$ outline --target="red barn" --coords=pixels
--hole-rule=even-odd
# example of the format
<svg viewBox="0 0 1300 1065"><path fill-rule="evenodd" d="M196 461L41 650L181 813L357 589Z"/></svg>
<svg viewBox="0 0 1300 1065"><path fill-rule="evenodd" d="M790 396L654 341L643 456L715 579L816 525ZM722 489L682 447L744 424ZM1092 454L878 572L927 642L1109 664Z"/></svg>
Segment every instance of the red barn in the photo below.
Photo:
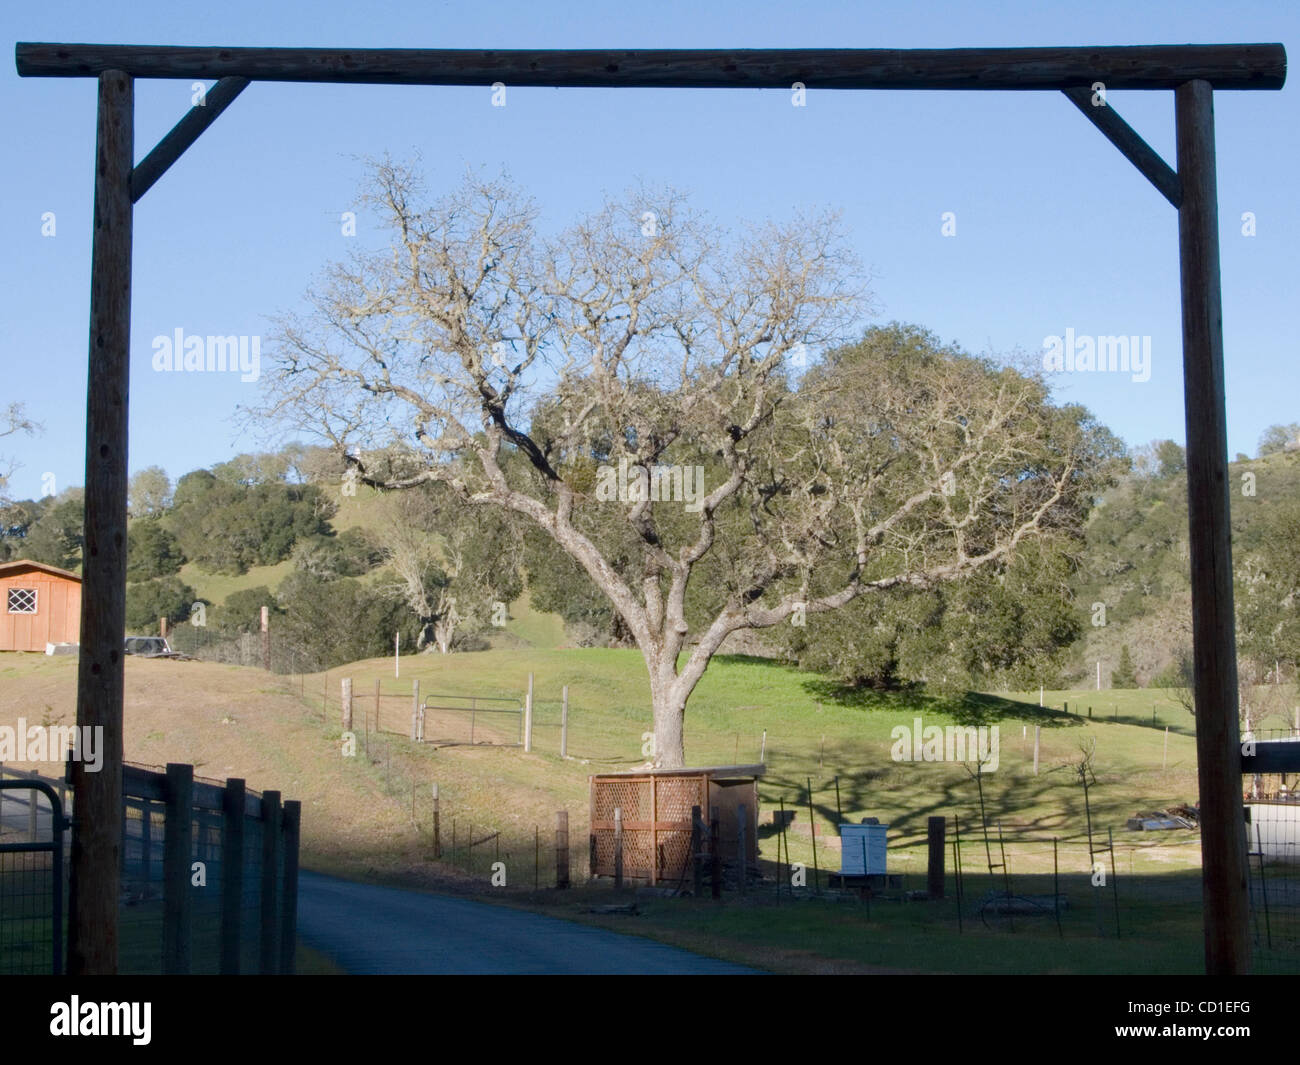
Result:
<svg viewBox="0 0 1300 1065"><path fill-rule="evenodd" d="M44 651L47 643L78 643L81 605L81 579L76 574L59 568L28 560L0 563L0 651Z"/></svg>

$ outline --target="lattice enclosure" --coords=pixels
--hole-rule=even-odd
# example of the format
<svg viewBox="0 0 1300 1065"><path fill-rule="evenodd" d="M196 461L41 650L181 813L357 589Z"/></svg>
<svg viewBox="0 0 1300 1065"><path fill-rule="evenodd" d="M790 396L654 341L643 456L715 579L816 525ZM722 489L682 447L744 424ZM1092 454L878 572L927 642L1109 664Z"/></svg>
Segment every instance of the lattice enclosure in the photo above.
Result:
<svg viewBox="0 0 1300 1065"><path fill-rule="evenodd" d="M607 775L591 777L592 875L615 876L615 808L621 811L623 846L623 876L656 882L676 882L689 876L692 806L699 806L707 819L709 807L710 782L706 772L686 774Z"/></svg>

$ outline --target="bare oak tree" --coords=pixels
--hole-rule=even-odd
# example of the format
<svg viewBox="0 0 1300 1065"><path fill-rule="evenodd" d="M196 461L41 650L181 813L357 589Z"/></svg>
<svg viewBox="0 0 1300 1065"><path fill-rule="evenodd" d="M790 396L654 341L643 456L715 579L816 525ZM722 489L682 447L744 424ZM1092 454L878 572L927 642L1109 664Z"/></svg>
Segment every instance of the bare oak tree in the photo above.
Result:
<svg viewBox="0 0 1300 1065"><path fill-rule="evenodd" d="M865 308L862 281L833 216L802 217L729 235L705 223L674 194L633 193L549 238L538 233L536 209L505 182L472 180L428 205L411 169L379 163L369 201L393 233L390 248L337 265L309 298L313 311L284 320L263 415L327 439L372 486L392 490L440 481L467 507L497 509L544 532L585 571L624 621L647 664L658 766L684 766L683 722L688 699L730 633L791 623L891 588L955 579L1006 559L1027 538L1047 536L1073 519L1097 491L1098 442L1085 411L1051 405L1040 379L928 344L842 344ZM367 463L365 449L405 447L406 462Z"/></svg>
<svg viewBox="0 0 1300 1065"><path fill-rule="evenodd" d="M20 433L30 436L40 431L42 427L30 419L26 414L24 404L17 402L11 402L0 411L0 438ZM7 489L9 480L19 467L18 463L9 457L0 454L0 504L8 501Z"/></svg>

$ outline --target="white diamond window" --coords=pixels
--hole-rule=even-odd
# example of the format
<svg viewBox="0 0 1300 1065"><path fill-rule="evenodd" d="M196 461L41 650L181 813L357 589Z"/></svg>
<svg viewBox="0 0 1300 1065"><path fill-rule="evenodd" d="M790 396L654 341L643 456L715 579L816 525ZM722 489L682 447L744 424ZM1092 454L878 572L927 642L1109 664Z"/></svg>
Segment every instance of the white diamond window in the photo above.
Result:
<svg viewBox="0 0 1300 1065"><path fill-rule="evenodd" d="M37 589L11 588L8 591L8 612L12 614L37 614Z"/></svg>

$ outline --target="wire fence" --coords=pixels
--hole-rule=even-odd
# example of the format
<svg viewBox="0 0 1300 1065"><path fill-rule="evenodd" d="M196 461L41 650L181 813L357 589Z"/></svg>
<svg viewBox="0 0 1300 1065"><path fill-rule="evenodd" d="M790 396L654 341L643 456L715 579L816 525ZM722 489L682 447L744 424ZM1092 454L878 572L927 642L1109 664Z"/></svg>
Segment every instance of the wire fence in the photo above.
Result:
<svg viewBox="0 0 1300 1065"><path fill-rule="evenodd" d="M123 768L123 830L119 914L119 972L126 974L291 973L295 965L299 803L281 802L277 792L250 792L238 779L224 782L194 778L190 766L170 765L164 773L130 763ZM0 973L51 972L60 966L67 916L69 834L56 831L56 804L67 797L64 814L75 814L75 795L64 783L0 769ZM33 779L40 779L54 798L31 791Z"/></svg>
<svg viewBox="0 0 1300 1065"><path fill-rule="evenodd" d="M122 973L185 973L292 972L294 963L299 803L281 803L278 792L258 793L245 788L241 780L218 781L193 778L191 766L170 766L162 773L135 765L124 768L124 824L119 968Z"/></svg>

